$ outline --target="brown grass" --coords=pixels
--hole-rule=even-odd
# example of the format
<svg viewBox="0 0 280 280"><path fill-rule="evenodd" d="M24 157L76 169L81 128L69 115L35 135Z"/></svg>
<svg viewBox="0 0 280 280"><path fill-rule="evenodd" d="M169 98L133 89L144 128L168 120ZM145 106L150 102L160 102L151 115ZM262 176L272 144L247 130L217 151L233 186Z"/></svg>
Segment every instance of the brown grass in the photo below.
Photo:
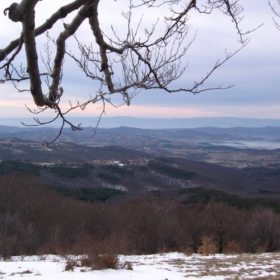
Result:
<svg viewBox="0 0 280 280"><path fill-rule="evenodd" d="M224 250L222 251L226 254L237 254L242 252L242 249L240 245L237 241L230 241L226 246Z"/></svg>
<svg viewBox="0 0 280 280"><path fill-rule="evenodd" d="M120 264L117 255L101 254L94 253L96 254L92 254L86 255L78 259L73 259L71 258L66 260L64 272L65 271L74 271L75 267L86 267L91 269L89 270L94 270L113 269L117 269L121 268L132 269L132 265L127 262L123 264ZM81 270L85 271L84 269Z"/></svg>
<svg viewBox="0 0 280 280"><path fill-rule="evenodd" d="M93 261L93 269L99 270L106 269L117 269L119 268L119 264L118 257L115 255L109 255L106 254L102 255L95 255Z"/></svg>
<svg viewBox="0 0 280 280"><path fill-rule="evenodd" d="M180 258L166 261L170 265L171 265L181 272L185 272L185 278L190 277L195 275L196 277L211 276L224 276L226 280L275 280L280 280L280 253L275 253L273 254L238 254L230 256L225 255L199 256L194 255L194 257L189 259ZM261 276L265 271L269 276Z"/></svg>
<svg viewBox="0 0 280 280"><path fill-rule="evenodd" d="M218 251L217 245L215 243L212 238L205 236L202 239L202 244L198 249L198 253L204 255L209 255L217 253Z"/></svg>

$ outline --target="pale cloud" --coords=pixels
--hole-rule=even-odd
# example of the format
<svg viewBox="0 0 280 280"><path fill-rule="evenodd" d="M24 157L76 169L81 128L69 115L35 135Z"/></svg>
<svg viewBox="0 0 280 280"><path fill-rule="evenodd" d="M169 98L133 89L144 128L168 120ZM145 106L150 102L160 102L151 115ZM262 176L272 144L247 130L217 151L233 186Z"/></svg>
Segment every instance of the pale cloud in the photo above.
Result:
<svg viewBox="0 0 280 280"><path fill-rule="evenodd" d="M234 112L234 116L245 118L261 118L280 119L280 104L271 105L271 104L236 105L224 105L226 104L218 105L208 105L204 104L202 105L180 106L144 106L136 105L128 106L124 105L120 107L114 107L110 105L106 106L106 117L125 116L131 116L143 118L162 118L160 117L169 118L182 118L205 117L232 117ZM30 114L20 101L6 101L1 103L0 107L1 117L30 117ZM92 116L95 117L100 115L103 109L100 104L89 105L86 111L76 110L68 115L72 117L88 117ZM51 117L55 116L54 112L50 110L39 116L41 117ZM62 110L67 110L69 107L67 103L63 103L61 107ZM25 104L31 109L36 109L32 102Z"/></svg>

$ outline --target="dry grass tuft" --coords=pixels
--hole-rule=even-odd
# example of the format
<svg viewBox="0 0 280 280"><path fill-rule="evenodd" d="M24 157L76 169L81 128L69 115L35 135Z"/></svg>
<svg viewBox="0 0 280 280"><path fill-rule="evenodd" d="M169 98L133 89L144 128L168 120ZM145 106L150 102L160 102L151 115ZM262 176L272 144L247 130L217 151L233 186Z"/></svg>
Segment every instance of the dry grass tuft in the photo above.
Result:
<svg viewBox="0 0 280 280"><path fill-rule="evenodd" d="M104 269L117 269L119 268L119 264L118 257L115 255L110 255L104 254L106 255L96 255L94 258L93 269L101 270Z"/></svg>
<svg viewBox="0 0 280 280"><path fill-rule="evenodd" d="M242 249L239 243L235 241L230 241L226 246L224 250L223 249L223 253L228 254L237 254L242 252Z"/></svg>
<svg viewBox="0 0 280 280"><path fill-rule="evenodd" d="M205 236L202 239L202 244L198 249L198 253L204 255L209 255L214 254L218 252L218 248L216 244L215 243L212 238Z"/></svg>
<svg viewBox="0 0 280 280"><path fill-rule="evenodd" d="M117 255L105 254L100 254L94 253L96 254L91 254L82 256L81 258L75 259L70 258L66 260L64 272L65 271L74 271L75 267L82 267L81 271L85 272L91 270L115 269L117 269L124 268L129 270L133 270L132 266L133 265L129 262L120 263ZM89 268L90 269L85 269L85 268Z"/></svg>

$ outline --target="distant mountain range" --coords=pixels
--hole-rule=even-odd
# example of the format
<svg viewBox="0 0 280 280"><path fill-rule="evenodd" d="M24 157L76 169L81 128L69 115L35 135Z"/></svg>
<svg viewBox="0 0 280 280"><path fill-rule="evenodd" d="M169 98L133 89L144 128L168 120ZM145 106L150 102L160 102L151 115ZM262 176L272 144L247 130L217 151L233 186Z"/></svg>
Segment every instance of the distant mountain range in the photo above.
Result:
<svg viewBox="0 0 280 280"><path fill-rule="evenodd" d="M96 130L92 127L86 127L80 131L73 131L69 128L65 128L60 136L56 141L58 143L64 142L93 147L118 146L142 151L151 153L170 155L178 154L179 151L184 153L188 149L223 149L246 149L269 150L280 149L280 127L257 127L253 128L239 127L227 128L207 127L183 129L145 129L121 126L117 128L99 128ZM18 127L0 126L0 139L19 139L24 141L41 142L50 142L58 136L59 132L59 128L41 127Z"/></svg>
<svg viewBox="0 0 280 280"><path fill-rule="evenodd" d="M276 126L280 126L280 120L274 119L241 118L232 117L226 118L146 118L124 117L111 117L103 116L98 127L103 128L113 128L123 126L139 128L155 129L180 128L214 127L224 128L237 127L255 127ZM0 125L17 126L22 126L21 122L28 124L34 124L34 120L31 118L0 118ZM95 127L99 118L93 117L81 118L76 117L74 118L69 118L72 122L77 124L81 123L84 128L88 126ZM50 125L56 127L60 127L60 122L58 121ZM45 118L41 118L41 122L49 121L50 119Z"/></svg>
<svg viewBox="0 0 280 280"><path fill-rule="evenodd" d="M119 139L124 139L127 137L138 136L138 139L145 138L166 139L173 140L175 139L184 141L197 140L195 141L208 140L217 140L221 141L234 140L280 140L280 127L274 127L270 126L264 127L233 127L229 128L209 127L200 127L188 129L145 129L121 126L122 127L110 128L98 128L94 137L95 128L91 127L84 127L83 130L74 132L69 128L65 128L61 136L58 140L60 142L72 142L78 144L90 145L94 142L98 144L100 137L103 145L114 145L118 144L122 147L121 143L116 143L113 136L123 136ZM0 138L16 138L31 141L50 141L58 134L59 130L58 128L46 127L40 126L35 128L33 127L26 127L6 126L0 125ZM104 136L108 139L105 141Z"/></svg>
<svg viewBox="0 0 280 280"><path fill-rule="evenodd" d="M220 143L234 141L268 142L279 143L280 149L280 127L257 127L253 128L239 127L228 128L206 127L186 129L142 129L138 128L121 126L117 128L99 128L95 131L94 127L86 127L79 131L73 131L69 128L64 128L62 135L58 138L57 142L69 142L81 145L92 146L119 146L132 148L147 147L155 147L160 144L169 145L179 144L196 145L207 142L212 144L218 142ZM59 128L43 127L26 127L0 126L0 139L14 138L24 140L37 142L52 141L59 133Z"/></svg>

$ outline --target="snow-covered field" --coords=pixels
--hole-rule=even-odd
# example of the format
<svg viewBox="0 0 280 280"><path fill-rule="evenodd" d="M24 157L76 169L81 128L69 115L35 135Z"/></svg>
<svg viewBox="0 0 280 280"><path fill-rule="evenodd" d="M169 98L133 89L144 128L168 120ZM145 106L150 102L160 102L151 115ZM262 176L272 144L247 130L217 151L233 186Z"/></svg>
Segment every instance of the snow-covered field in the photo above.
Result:
<svg viewBox="0 0 280 280"><path fill-rule="evenodd" d="M280 280L280 253L266 254L257 254L225 255L203 256L195 254L188 256L181 253L169 253L165 254L134 256L119 256L120 263L128 262L132 263L133 270L122 269L114 270L110 269L100 270L92 270L82 267L77 267L72 271L65 271L66 258L52 255L40 256L12 257L9 261L0 261L0 279L36 279L43 280L47 279L70 280L182 280L194 280L198 279L207 280L220 280L224 279L237 280L250 279L261 280L274 279Z"/></svg>

